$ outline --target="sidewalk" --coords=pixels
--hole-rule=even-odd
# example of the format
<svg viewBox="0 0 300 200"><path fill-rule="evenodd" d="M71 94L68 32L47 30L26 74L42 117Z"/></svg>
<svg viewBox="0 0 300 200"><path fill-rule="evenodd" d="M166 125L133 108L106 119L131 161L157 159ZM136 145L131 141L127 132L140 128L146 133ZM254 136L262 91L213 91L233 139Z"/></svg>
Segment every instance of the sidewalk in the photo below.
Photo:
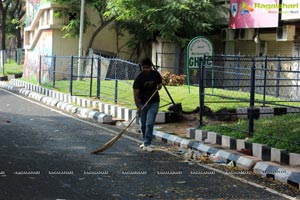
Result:
<svg viewBox="0 0 300 200"><path fill-rule="evenodd" d="M187 138L183 138L172 134L156 130L154 132L155 139L162 142L171 144L176 146L217 156L227 163L231 162L235 165L246 170L253 170L254 172L263 176L270 177L281 182L288 184L300 189L300 155L291 153L276 149L267 147L261 144L253 144L243 140L238 140L220 135L217 133L198 130L192 128L187 130ZM79 117L91 119L101 123L113 123L113 116L129 122L135 115L137 111L114 105L106 104L99 101L93 101L78 97L43 88L39 86L21 81L13 78L10 82L6 82L0 81L0 87L23 95L48 105L56 107L64 111L75 114ZM163 123L167 122L173 117L166 113L159 113L155 122ZM252 155L248 155L238 152L247 149L251 150ZM78 106L74 105L75 102Z"/></svg>

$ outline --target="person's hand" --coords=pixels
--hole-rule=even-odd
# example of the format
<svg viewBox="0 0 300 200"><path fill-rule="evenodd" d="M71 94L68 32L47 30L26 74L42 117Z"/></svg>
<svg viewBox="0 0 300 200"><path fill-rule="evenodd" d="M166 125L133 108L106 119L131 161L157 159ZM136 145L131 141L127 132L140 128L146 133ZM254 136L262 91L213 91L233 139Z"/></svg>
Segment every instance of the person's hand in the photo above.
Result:
<svg viewBox="0 0 300 200"><path fill-rule="evenodd" d="M140 115L142 110L142 106L138 106L140 107L137 107L137 115Z"/></svg>

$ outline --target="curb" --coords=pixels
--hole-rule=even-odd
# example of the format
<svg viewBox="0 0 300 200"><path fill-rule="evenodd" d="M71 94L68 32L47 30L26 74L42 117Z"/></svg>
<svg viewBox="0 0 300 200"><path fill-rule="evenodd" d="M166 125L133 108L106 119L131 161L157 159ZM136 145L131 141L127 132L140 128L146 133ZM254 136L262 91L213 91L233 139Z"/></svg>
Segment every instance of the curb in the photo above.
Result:
<svg viewBox="0 0 300 200"><path fill-rule="evenodd" d="M237 139L233 138L213 132L202 130L192 128L187 130L187 137L193 139L211 144L216 144L229 149L237 151L242 151L247 152L253 156L261 160L266 161L271 161L293 166L300 166L300 154L294 153L290 153L285 150L281 149L272 148L263 144L253 143L243 139Z"/></svg>
<svg viewBox="0 0 300 200"><path fill-rule="evenodd" d="M93 119L100 118L95 121L105 121L105 123L108 123L109 117L105 117L106 119L101 118L103 115L105 113L114 117L128 121L132 120L136 115L136 110L132 110L124 107L112 104L108 104L98 101L91 100L69 95L64 93L53 90L47 89L37 85L16 79L12 79L8 82L11 87L20 88L20 87L28 91L24 95L28 96L30 92L35 92L50 98L56 99L59 102L53 102L54 105L61 101L67 103L71 105L75 104L79 106L77 107L80 111L80 116L84 117L84 118L88 117ZM158 123L168 123L173 121L178 118L178 114L171 112L158 112L155 122ZM94 116L90 114L84 113L87 112L78 108L92 108L98 110L102 115L98 114ZM8 84L7 82L3 82L3 84ZM73 112L75 111L70 111Z"/></svg>
<svg viewBox="0 0 300 200"><path fill-rule="evenodd" d="M255 115L255 119L258 119L264 117L281 115L291 113L298 113L300 112L300 108L294 107L287 107L289 108L283 107L274 107L276 108L270 107L255 107L254 110ZM247 119L249 115L249 109L247 108L237 108L236 113L238 118L241 119Z"/></svg>
<svg viewBox="0 0 300 200"><path fill-rule="evenodd" d="M297 188L300 189L300 170L289 166L282 166L272 162L263 161L259 158L252 156L243 155L236 152L232 153L229 149L224 150L204 144L202 141L198 141L193 139L184 139L180 137L166 133L160 131L154 130L153 134L155 139L159 140L165 143L176 145L180 147L188 148L200 151L209 154L214 154L219 156L223 159L228 163L232 161L239 167L246 170L253 170L255 174L259 174L265 177L272 178L279 181ZM187 132L195 132L195 129L191 129Z"/></svg>
<svg viewBox="0 0 300 200"><path fill-rule="evenodd" d="M5 82L0 82L0 87L10 90L10 91L17 92L29 98L43 103L50 106L59 108L59 109L72 113L77 114L77 116L83 118L87 118L95 120L96 122L105 123L110 123L114 120L112 120L112 116L107 114L92 110L85 108L77 107L72 105L72 104L61 101L54 98L43 95L39 93L33 92L27 89L21 88L19 88L15 86ZM42 91L42 89L38 87L37 88L37 89Z"/></svg>

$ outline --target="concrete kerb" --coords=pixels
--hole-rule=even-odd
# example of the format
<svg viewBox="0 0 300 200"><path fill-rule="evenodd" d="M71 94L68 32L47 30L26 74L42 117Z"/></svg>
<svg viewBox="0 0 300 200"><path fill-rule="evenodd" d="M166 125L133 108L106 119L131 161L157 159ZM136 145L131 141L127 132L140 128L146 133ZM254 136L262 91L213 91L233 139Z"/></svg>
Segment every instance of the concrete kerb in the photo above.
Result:
<svg viewBox="0 0 300 200"><path fill-rule="evenodd" d="M241 148L245 148L250 145L253 152L254 156L240 155L236 153L229 153L225 150L218 150L217 153L221 158L228 160L234 161L238 167L245 169L253 169L255 173L263 175L263 176L270 177L274 179L294 186L300 189L300 170L291 165L300 166L300 154L288 153L284 150L266 147L265 145L254 143L255 144L250 143L244 140L237 140L236 151L241 150ZM195 138L200 138L201 140L194 142L192 148L196 149L202 152L211 153L217 150L215 148L207 145L203 143L203 140L208 141L212 144L217 144L217 133L209 133L207 137L202 135L202 134L206 135L207 132L198 130L197 131L191 129L187 130L195 132ZM228 148L227 143L223 144L224 139L228 141L227 137L222 140L222 147ZM270 161L275 161L280 162L285 164L287 163L290 165L279 165ZM194 134L187 133L187 135L192 135ZM247 146L245 143L247 142Z"/></svg>
<svg viewBox="0 0 300 200"><path fill-rule="evenodd" d="M18 85L19 87L23 87L28 90L30 91L34 91L53 98L58 100L59 101L67 101L67 103L75 103L79 105L83 108L89 107L93 107L93 109L99 109L100 113L105 113L121 119L130 120L135 116L136 110L131 110L127 108L114 105L113 105L102 103L98 101L94 102L94 101L84 99L79 97L73 96L68 95L63 93L48 89L45 89L40 86L25 82L21 80L13 79L11 81L10 79L10 84L14 85ZM158 123L164 123L168 120L167 119L166 115L171 116L173 113L158 112L155 122ZM109 118L111 117L106 117Z"/></svg>
<svg viewBox="0 0 300 200"><path fill-rule="evenodd" d="M80 117L93 119L101 123L111 123L112 121L112 116L104 113L102 113L85 108L80 108L59 100L55 98L46 96L44 95L27 89L15 87L15 86L7 82L0 82L0 87L13 91L18 92L23 95L27 96L32 99L39 101L50 106L59 108L60 109L68 112L75 113ZM28 88L32 88L33 90L41 92L43 91L41 87L35 87L32 85L28 84L23 84L22 85L20 81L13 81L10 83L16 84L20 86L25 86L27 85ZM63 96L59 94L61 93L57 93L56 96Z"/></svg>

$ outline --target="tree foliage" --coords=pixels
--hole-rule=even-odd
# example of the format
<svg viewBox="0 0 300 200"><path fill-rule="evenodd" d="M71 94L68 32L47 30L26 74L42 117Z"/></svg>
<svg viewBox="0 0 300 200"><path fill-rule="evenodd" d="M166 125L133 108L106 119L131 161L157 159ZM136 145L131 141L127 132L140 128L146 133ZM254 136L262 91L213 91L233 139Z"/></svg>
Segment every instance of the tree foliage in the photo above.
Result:
<svg viewBox="0 0 300 200"><path fill-rule="evenodd" d="M89 48L92 46L94 40L100 31L110 23L114 20L114 18L109 16L103 16L106 11L106 0L85 0L85 4L93 8L97 11L99 19L99 21L95 23L94 21L93 24L96 24L96 27L88 42L87 48L85 52L87 53ZM77 18L70 20L68 24L65 25L61 30L65 32L64 37L71 37L78 36L79 34L80 19L78 16ZM68 9L66 10L61 10L61 12L68 12L71 10L74 12L80 12L80 5L81 1L77 0L52 0L52 2L53 2L64 5L68 5ZM84 27L88 27L86 26L91 24L85 14L85 23Z"/></svg>
<svg viewBox="0 0 300 200"><path fill-rule="evenodd" d="M116 29L121 35L122 30L127 30L135 37L126 44L133 50L137 58L142 54L142 50L147 56L150 52L151 44L158 37L168 39L183 47L192 38L199 35L203 35L207 34L226 19L221 16L227 11L221 6L214 2L218 0L129 0L85 0L86 4L97 10L99 18L99 23L92 22L94 24L98 24L88 43L88 49L92 46L94 40L99 32L107 25L113 21L116 21ZM63 28L66 34L64 35L71 37L79 33L79 19L75 19L78 21L72 21ZM77 10L79 13L80 4L80 0L51 0L55 2L66 5L67 4L71 6L68 10ZM84 23L88 23L87 18Z"/></svg>
<svg viewBox="0 0 300 200"><path fill-rule="evenodd" d="M194 37L201 34L207 34L219 23L222 18L220 14L225 12L223 7L212 1L206 0L151 0L153 1L145 0L108 0L108 10L105 14L108 16L115 16L117 21L138 24L144 28L147 32L152 33L153 37L159 36L170 40L180 45L185 45L187 40L189 40Z"/></svg>

